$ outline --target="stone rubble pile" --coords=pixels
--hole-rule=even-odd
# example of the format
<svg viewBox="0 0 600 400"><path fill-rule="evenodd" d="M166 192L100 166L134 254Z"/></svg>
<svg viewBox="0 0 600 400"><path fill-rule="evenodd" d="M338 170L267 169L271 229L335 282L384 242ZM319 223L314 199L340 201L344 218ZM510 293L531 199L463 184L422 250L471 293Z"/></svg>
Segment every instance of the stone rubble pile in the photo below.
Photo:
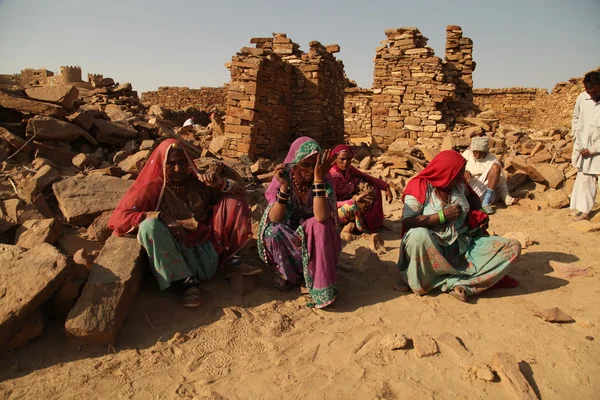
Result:
<svg viewBox="0 0 600 400"><path fill-rule="evenodd" d="M201 171L212 170L239 181L251 188L254 181L250 159L221 159L207 150L212 136L222 134L223 120L217 115L212 117L211 127L195 126L180 128L168 119L166 111L153 105L145 115L130 84L118 85L105 80L85 96L73 85L55 85L14 90L0 89L0 311L0 352L22 347L30 340L42 334L45 318L65 318L68 337L79 343L113 344L140 285L145 258L136 238L115 238L107 226L109 217L119 201L131 185L156 145L165 138L180 138ZM40 309L51 310L42 315Z"/></svg>

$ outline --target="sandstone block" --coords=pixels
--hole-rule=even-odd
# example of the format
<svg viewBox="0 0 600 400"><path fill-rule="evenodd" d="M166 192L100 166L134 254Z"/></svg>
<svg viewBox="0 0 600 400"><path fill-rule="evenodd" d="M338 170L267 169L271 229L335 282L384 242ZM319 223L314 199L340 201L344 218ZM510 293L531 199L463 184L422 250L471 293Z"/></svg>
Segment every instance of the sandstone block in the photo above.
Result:
<svg viewBox="0 0 600 400"><path fill-rule="evenodd" d="M125 111L122 110L120 106L113 104L109 104L105 107L104 111L109 117L111 121L120 121L125 120L133 115L132 114L132 113Z"/></svg>
<svg viewBox="0 0 600 400"><path fill-rule="evenodd" d="M125 193L134 182L113 177L95 174L84 177L73 177L54 184L53 189L55 195L60 209L65 217L68 223L80 226L86 226L92 223L96 217L105 211L113 210Z"/></svg>
<svg viewBox="0 0 600 400"><path fill-rule="evenodd" d="M71 271L71 265L67 263L67 258L51 245L44 243L18 255L2 265L0 269L0 291L3 295L0 304L0 348L6 344L19 330L27 321L30 315L34 312L62 286Z"/></svg>
<svg viewBox="0 0 600 400"><path fill-rule="evenodd" d="M24 318L24 323L18 331L11 338L5 345L0 347L0 352L5 352L21 348L25 346L33 339L42 335L44 327L44 318L42 313L40 310L36 310Z"/></svg>
<svg viewBox="0 0 600 400"><path fill-rule="evenodd" d="M77 342L102 345L112 344L116 341L117 335L130 309L131 304L138 292L143 274L143 249L136 239L132 238L111 236L105 245L95 262L79 299L68 315L65 327L70 338Z"/></svg>
<svg viewBox="0 0 600 400"><path fill-rule="evenodd" d="M436 341L432 338L426 335L416 336L418 337L413 338L413 344L418 358L422 358L432 356L439 353L439 349Z"/></svg>
<svg viewBox="0 0 600 400"><path fill-rule="evenodd" d="M21 151L27 154L31 153L32 147L29 145L27 145L25 140L19 136L13 133L4 127L0 127L0 139L3 140L11 147L10 152L16 151L17 150L22 149Z"/></svg>
<svg viewBox="0 0 600 400"><path fill-rule="evenodd" d="M533 389L520 371L517 360L510 353L501 352L494 355L492 363L492 368L499 374L504 385L507 385L519 399L534 400L538 400Z"/></svg>
<svg viewBox="0 0 600 400"><path fill-rule="evenodd" d="M76 111L66 116L66 119L73 123L77 125L88 132L93 125L94 120L90 113L83 111Z"/></svg>
<svg viewBox="0 0 600 400"><path fill-rule="evenodd" d="M108 222L113 211L106 211L96 218L88 228L87 235L90 240L99 241L105 241L112 235L112 230L108 226Z"/></svg>
<svg viewBox="0 0 600 400"><path fill-rule="evenodd" d="M555 209L559 209L568 206L570 202L567 194L562 190L548 190L545 194L547 200L550 207Z"/></svg>
<svg viewBox="0 0 600 400"><path fill-rule="evenodd" d="M24 222L23 225L18 228L16 232L16 245L25 249L29 249L34 247L43 243L54 244L58 238L60 231L60 225L53 217L48 219L36 220L29 220Z"/></svg>
<svg viewBox="0 0 600 400"><path fill-rule="evenodd" d="M401 334L389 334L382 339L380 343L381 347L386 350L390 350L405 349L408 345L408 340L406 336Z"/></svg>
<svg viewBox="0 0 600 400"><path fill-rule="evenodd" d="M28 203L31 203L36 195L42 193L52 184L60 180L62 176L57 170L48 165L44 165L38 170L34 176L20 182L18 187L19 197Z"/></svg>
<svg viewBox="0 0 600 400"><path fill-rule="evenodd" d="M135 173L139 172L138 166L139 166L148 158L150 154L150 150L145 150L134 153L136 154L131 155L124 160L119 163L119 167L122 169L125 174L131 173Z"/></svg>
<svg viewBox="0 0 600 400"><path fill-rule="evenodd" d="M76 125L53 118L41 116L38 115L28 121L26 132L28 136L35 136L35 141L44 141L48 140L53 141L71 141L83 136L87 136L87 133L83 129Z"/></svg>
<svg viewBox="0 0 600 400"><path fill-rule="evenodd" d="M536 165L536 169L544 178L548 182L549 186L555 189L564 181L565 177L563 171L551 165L547 164L540 164Z"/></svg>
<svg viewBox="0 0 600 400"><path fill-rule="evenodd" d="M99 142L111 144L120 144L130 139L136 138L138 134L137 130L128 123L124 121L119 121L115 122L98 119L94 119L94 123L93 132L94 132L98 141Z"/></svg>
<svg viewBox="0 0 600 400"><path fill-rule="evenodd" d="M91 156L83 153L80 153L72 159L72 162L74 166L81 170L84 170L85 168L92 167L97 167L99 164L97 158Z"/></svg>
<svg viewBox="0 0 600 400"><path fill-rule="evenodd" d="M4 92L0 91L0 107L14 109L23 113L30 114L42 115L50 117L61 117L66 115L66 112L64 108L60 106L48 103L26 99L21 97L12 96Z"/></svg>
<svg viewBox="0 0 600 400"><path fill-rule="evenodd" d="M44 86L28 88L25 91L28 96L33 99L36 100L44 101L58 104L68 109L72 109L75 101L79 95L78 89L72 85L50 85L48 86Z"/></svg>

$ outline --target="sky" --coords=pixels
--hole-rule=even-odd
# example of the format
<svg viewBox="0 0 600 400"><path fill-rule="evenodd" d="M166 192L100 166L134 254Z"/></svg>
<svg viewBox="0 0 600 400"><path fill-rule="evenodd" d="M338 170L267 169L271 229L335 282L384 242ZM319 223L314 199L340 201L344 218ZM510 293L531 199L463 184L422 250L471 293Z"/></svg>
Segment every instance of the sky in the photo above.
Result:
<svg viewBox="0 0 600 400"><path fill-rule="evenodd" d="M376 49L385 38L384 29L411 26L419 28L437 55L443 58L446 25L460 25L474 43L473 57L477 64L473 77L475 88L497 88L514 86L552 88L556 83L580 76L600 66L600 0L295 0L100 0L0 0L0 73L16 73L25 68L46 68L58 72L61 65L80 65L85 79L88 73L101 73L120 82L131 82L138 92L155 90L160 86L186 86L192 88L220 86L229 81L229 72L224 66L239 49L249 45L251 37L268 37L274 32L284 32L306 52L310 40L317 40L325 45L338 43L342 50L335 56L344 62L346 75L367 89L373 84L373 59Z"/></svg>

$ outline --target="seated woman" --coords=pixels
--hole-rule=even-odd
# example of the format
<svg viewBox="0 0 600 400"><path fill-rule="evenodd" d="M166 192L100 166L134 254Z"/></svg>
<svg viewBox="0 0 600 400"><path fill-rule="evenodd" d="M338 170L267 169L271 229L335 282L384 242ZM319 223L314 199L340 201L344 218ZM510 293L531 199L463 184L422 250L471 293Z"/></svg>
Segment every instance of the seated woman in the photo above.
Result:
<svg viewBox="0 0 600 400"><path fill-rule="evenodd" d="M423 295L435 288L439 288L443 291L462 301L466 301L467 297L480 293L497 283L509 270L520 254L521 247L518 241L495 236L488 236L485 231L488 220L487 216L479 210L481 206L479 198L464 181L466 160L457 152L449 150L440 152L423 171L410 180L403 195L404 205L402 220L403 234L398 265L402 279L395 289L405 291L411 290L418 295Z"/></svg>
<svg viewBox="0 0 600 400"><path fill-rule="evenodd" d="M494 212L492 205L499 197L508 207L517 201L509 193L506 180L502 172L502 168L495 156L489 153L489 141L487 137L474 137L471 142L471 147L463 152L463 156L467 161L465 174L465 178L471 187L480 198L482 202L482 206L486 213L493 214Z"/></svg>
<svg viewBox="0 0 600 400"><path fill-rule="evenodd" d="M186 307L196 307L200 305L200 294L198 280L206 280L215 275L219 266L230 262L232 258L247 242L252 237L250 212L244 197L244 188L233 181L213 173L199 174L182 144L172 138L163 142L155 149L134 183L117 206L109 221L109 226L118 237L137 231L137 238L148 254L153 274L162 291L175 282L181 283L183 288L182 304ZM261 268L255 269L244 273L259 273Z"/></svg>
<svg viewBox="0 0 600 400"><path fill-rule="evenodd" d="M304 281L312 299L308 306L323 308L333 303L337 296L337 262L341 247L336 211L336 203L332 184L325 179L333 161L328 150L322 154L318 144L308 137L301 137L294 141L283 163L275 168L275 175L265 194L269 205L262 218L259 229L258 248L261 260L277 268L272 280L277 287L286 288L297 286Z"/></svg>
<svg viewBox="0 0 600 400"><path fill-rule="evenodd" d="M378 231L383 224L383 207L381 191L385 191L387 201L391 203L393 197L388 183L360 171L350 164L354 155L350 147L346 145L339 145L333 149L332 155L336 157L335 162L329 172L333 180L336 194L339 220L341 225L350 225L350 230L361 233L372 233Z"/></svg>

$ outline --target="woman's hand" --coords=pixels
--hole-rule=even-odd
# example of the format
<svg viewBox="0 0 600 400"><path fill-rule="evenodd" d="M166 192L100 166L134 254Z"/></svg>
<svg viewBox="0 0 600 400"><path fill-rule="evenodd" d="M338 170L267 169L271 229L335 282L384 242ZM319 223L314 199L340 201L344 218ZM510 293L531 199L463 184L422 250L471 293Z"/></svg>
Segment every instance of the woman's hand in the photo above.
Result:
<svg viewBox="0 0 600 400"><path fill-rule="evenodd" d="M325 177L329 172L335 160L331 155L331 150L325 150L322 155L318 154L314 169L314 181L319 182L323 182Z"/></svg>
<svg viewBox="0 0 600 400"><path fill-rule="evenodd" d="M459 218L460 215L462 210L461 206L459 204L455 204L448 207L443 210L444 214L445 217L447 221L453 221Z"/></svg>
<svg viewBox="0 0 600 400"><path fill-rule="evenodd" d="M177 223L177 221L168 214L163 212L159 213L159 220L165 224L176 241L180 242L184 240L185 234L185 230L182 226Z"/></svg>
<svg viewBox="0 0 600 400"><path fill-rule="evenodd" d="M210 173L206 173L199 176L199 180L206 185L212 188L218 188L220 189L223 185L223 178L217 174L213 172L208 172Z"/></svg>
<svg viewBox="0 0 600 400"><path fill-rule="evenodd" d="M279 182L280 186L280 190L281 190L286 193L289 193L289 184L288 180L284 177L285 166L284 164L280 164L275 167L274 171L274 175L275 179Z"/></svg>
<svg viewBox="0 0 600 400"><path fill-rule="evenodd" d="M353 196L352 199L358 206L360 209L364 209L370 205L370 203L367 198L369 194L370 193L361 193L363 194Z"/></svg>
<svg viewBox="0 0 600 400"><path fill-rule="evenodd" d="M385 189L385 193L386 199L387 200L389 204L391 204L393 200L393 196L390 188L389 186Z"/></svg>

